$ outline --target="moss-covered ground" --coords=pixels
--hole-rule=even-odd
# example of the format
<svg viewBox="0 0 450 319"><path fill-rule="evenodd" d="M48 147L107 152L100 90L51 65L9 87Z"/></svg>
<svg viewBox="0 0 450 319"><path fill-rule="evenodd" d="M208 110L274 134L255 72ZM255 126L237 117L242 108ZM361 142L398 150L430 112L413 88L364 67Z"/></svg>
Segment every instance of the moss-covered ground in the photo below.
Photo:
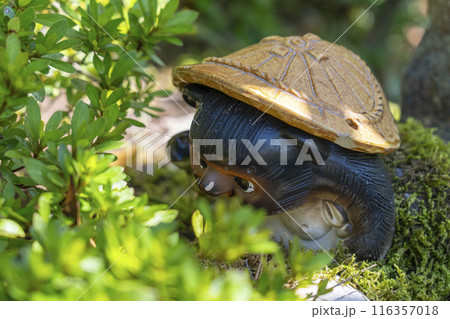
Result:
<svg viewBox="0 0 450 319"><path fill-rule="evenodd" d="M342 280L352 275L356 275L349 283L363 292L372 300L450 300L450 198L449 194L450 176L450 146L433 133L432 129L425 128L417 121L410 118L406 123L400 123L399 128L402 140L401 148L384 159L391 174L394 188L397 213L395 236L392 246L384 260L377 263L377 266L359 275L360 271L375 263L357 262L344 253L338 252L336 258L342 265L325 269L321 275L328 276L339 275Z"/></svg>
<svg viewBox="0 0 450 319"><path fill-rule="evenodd" d="M340 264L331 263L315 275L320 278L334 278L338 276L348 284L360 290L371 300L450 300L450 198L449 194L450 176L450 146L434 134L432 129L423 127L418 121L410 119L405 123L399 123L402 145L395 153L385 156L385 160L391 175L394 188L397 213L395 236L392 247L384 260L377 262L357 261L343 249L336 251L334 258ZM189 174L181 170L167 168L159 171L153 176L133 173L132 181L138 192L146 192L156 202L173 202L194 180ZM174 208L180 211L179 232L196 244L190 221L192 213L197 209L199 192L193 188L176 202ZM254 273L260 271L259 257L245 256L231 264L224 264L223 267L235 267ZM292 288L292 283L285 286ZM205 264L213 262L206 260Z"/></svg>

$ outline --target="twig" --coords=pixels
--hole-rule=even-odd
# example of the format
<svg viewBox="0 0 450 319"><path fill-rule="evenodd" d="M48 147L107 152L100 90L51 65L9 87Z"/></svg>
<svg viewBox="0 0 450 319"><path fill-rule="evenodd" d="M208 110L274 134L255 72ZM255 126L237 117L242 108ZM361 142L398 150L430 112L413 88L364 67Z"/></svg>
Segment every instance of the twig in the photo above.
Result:
<svg viewBox="0 0 450 319"><path fill-rule="evenodd" d="M22 167L19 167L15 169L11 170L11 171L15 173L25 168L23 167L25 166L20 166Z"/></svg>
<svg viewBox="0 0 450 319"><path fill-rule="evenodd" d="M248 264L248 259L249 258L245 259L246 266L252 279L255 280L255 278L252 274L252 272Z"/></svg>
<svg viewBox="0 0 450 319"><path fill-rule="evenodd" d="M262 271L261 272L262 268L262 263L263 257L264 256L260 255L260 260L257 271L255 275L255 281L258 280L260 275Z"/></svg>

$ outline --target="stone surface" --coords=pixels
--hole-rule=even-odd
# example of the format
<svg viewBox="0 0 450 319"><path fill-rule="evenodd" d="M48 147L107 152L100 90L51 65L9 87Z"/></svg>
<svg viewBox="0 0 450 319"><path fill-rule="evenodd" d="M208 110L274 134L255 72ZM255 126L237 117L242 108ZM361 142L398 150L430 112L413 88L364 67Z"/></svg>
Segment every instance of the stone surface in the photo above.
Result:
<svg viewBox="0 0 450 319"><path fill-rule="evenodd" d="M439 135L446 141L450 140L450 0L430 0L429 3L430 8L429 13L432 23L426 32L413 57L404 75L402 86L402 115L404 119L409 116L411 116L421 120L426 126L437 127Z"/></svg>
<svg viewBox="0 0 450 319"><path fill-rule="evenodd" d="M331 292L320 296L315 300L320 301L369 301L369 299L362 293L358 290L348 285L343 284L334 288ZM307 298L310 293L313 296L317 294L318 289L317 285L311 285L306 287L297 289L296 293L299 297L303 299ZM330 280L327 285L327 289L337 285L339 279L337 276L336 280ZM311 297L307 300L312 300L315 298ZM320 281L317 281L316 284Z"/></svg>

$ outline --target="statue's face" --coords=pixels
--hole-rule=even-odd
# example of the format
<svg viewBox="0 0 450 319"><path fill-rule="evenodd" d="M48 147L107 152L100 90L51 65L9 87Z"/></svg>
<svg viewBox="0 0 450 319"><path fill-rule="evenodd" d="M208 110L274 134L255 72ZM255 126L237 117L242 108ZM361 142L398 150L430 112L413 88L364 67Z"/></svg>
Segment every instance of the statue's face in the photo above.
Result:
<svg viewBox="0 0 450 319"><path fill-rule="evenodd" d="M238 156L235 164L229 162L230 157L226 154L222 159L208 160L210 154L202 152L202 147L194 151L193 142L191 145L191 164L194 175L199 178L199 187L204 191L213 196L221 196L219 195L231 196L238 195L243 198L245 202L249 203L259 208L265 208L272 212L278 211L280 209L271 197L276 197L279 201L282 187L280 179L271 178L270 173L272 165L265 160L266 165L262 165L253 159L249 164L242 165L242 156ZM225 153L228 153L229 149L224 149Z"/></svg>

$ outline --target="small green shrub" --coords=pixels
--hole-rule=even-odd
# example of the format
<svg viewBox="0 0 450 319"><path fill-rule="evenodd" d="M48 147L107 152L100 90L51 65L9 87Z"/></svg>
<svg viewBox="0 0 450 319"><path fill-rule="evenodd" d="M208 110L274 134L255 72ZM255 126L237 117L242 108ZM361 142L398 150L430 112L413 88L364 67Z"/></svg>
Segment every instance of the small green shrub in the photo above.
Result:
<svg viewBox="0 0 450 319"><path fill-rule="evenodd" d="M167 188L177 195L164 203L164 185L154 182L152 191L136 196L122 167L111 166L117 157L106 152L120 146L124 134L129 125L144 126L140 122L127 116L132 112L138 116L144 113L154 116L158 109L150 106L155 96L166 96L147 71L147 66L163 64L157 53L162 40L174 45L181 45L178 35L192 32L197 13L190 10L178 10L178 1L139 0L132 5L118 1L80 1L16 0L0 6L0 300L215 300L296 299L294 291L283 287L289 275L285 261L279 247L269 239L270 234L261 227L262 214L248 207L229 207L219 202L212 208L205 202L198 205L212 226L214 238L206 234L199 238L200 247L193 242L192 228L185 223L197 208L197 193L192 190L178 201L174 200L194 182L187 175L173 174ZM252 280L249 272L222 266L218 261L235 262L245 253L273 253L273 257L262 259L260 264L265 270L259 281ZM45 124L38 104L47 96L51 98L62 92L67 95L67 109L55 112ZM229 229L234 231L233 241L227 245ZM209 264L205 257L218 259ZM309 276L301 276L307 283Z"/></svg>

